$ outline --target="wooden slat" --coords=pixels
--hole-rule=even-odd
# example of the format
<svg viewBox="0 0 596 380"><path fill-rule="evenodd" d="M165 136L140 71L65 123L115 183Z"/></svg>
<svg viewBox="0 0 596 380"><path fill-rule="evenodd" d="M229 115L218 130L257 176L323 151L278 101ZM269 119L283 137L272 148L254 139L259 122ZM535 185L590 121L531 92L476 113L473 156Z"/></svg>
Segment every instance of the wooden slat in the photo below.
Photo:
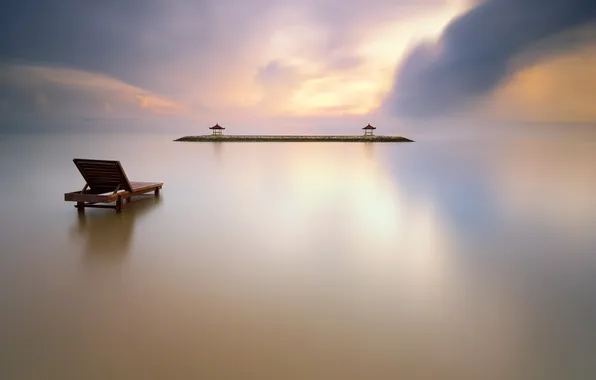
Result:
<svg viewBox="0 0 596 380"><path fill-rule="evenodd" d="M98 170L86 168L83 167L82 169L87 173L91 175L110 175L120 177L122 177L120 173L116 170Z"/></svg>
<svg viewBox="0 0 596 380"><path fill-rule="evenodd" d="M104 180L100 181L96 181L91 183L90 186L97 188L101 187L103 188L108 187L112 189L113 192L118 185L122 185L120 181L112 180Z"/></svg>
<svg viewBox="0 0 596 380"><path fill-rule="evenodd" d="M87 175L87 177L96 182L105 181L115 181L119 183L123 180L122 179L118 177L107 177L99 175Z"/></svg>
<svg viewBox="0 0 596 380"><path fill-rule="evenodd" d="M92 172L94 171L99 172L112 173L116 174L120 174L117 168L115 167L107 169L98 168L94 167L82 166L82 168L88 171Z"/></svg>
<svg viewBox="0 0 596 380"><path fill-rule="evenodd" d="M121 177L121 173L119 173L116 169L110 170L99 170L83 167L82 169L87 173L91 175L109 175L116 176L120 178Z"/></svg>
<svg viewBox="0 0 596 380"><path fill-rule="evenodd" d="M145 190L155 190L153 189L158 188L162 189L163 183L153 182L131 182L131 186L132 186L134 192Z"/></svg>
<svg viewBox="0 0 596 380"><path fill-rule="evenodd" d="M79 191L77 192L65 193L65 201L84 202L106 202L110 199L108 196L93 194L83 194Z"/></svg>
<svg viewBox="0 0 596 380"><path fill-rule="evenodd" d="M121 178L113 177L107 177L95 175L87 175L87 177L96 183L98 183L102 181L111 182L116 182L120 183L122 180Z"/></svg>
<svg viewBox="0 0 596 380"><path fill-rule="evenodd" d="M112 209L116 209L116 206L108 205L87 204L86 204L81 208L95 208ZM79 206L75 205L75 207L79 208Z"/></svg>
<svg viewBox="0 0 596 380"><path fill-rule="evenodd" d="M114 193L115 187L100 187L95 189L90 193L93 194L109 194Z"/></svg>
<svg viewBox="0 0 596 380"><path fill-rule="evenodd" d="M85 170L86 174L90 176L99 177L110 177L120 179L122 179L122 176L117 173L107 172L100 172Z"/></svg>
<svg viewBox="0 0 596 380"><path fill-rule="evenodd" d="M112 176L108 176L100 174L88 174L87 172L87 177L93 179L98 180L96 181L103 180L112 180L120 182L123 179L120 177Z"/></svg>
<svg viewBox="0 0 596 380"><path fill-rule="evenodd" d="M132 187L121 166L119 161L89 160L81 159L73 159L75 164L84 178L93 193L114 191L115 189L119 187L124 190L132 191Z"/></svg>
<svg viewBox="0 0 596 380"><path fill-rule="evenodd" d="M87 170L86 174L90 177L99 178L110 178L118 180L122 180L122 177L116 174L107 173L103 173L89 172Z"/></svg>
<svg viewBox="0 0 596 380"><path fill-rule="evenodd" d="M121 183L121 180L117 179L113 179L98 177L89 177L90 179L90 186L96 185L94 186L111 186L115 184L117 185Z"/></svg>

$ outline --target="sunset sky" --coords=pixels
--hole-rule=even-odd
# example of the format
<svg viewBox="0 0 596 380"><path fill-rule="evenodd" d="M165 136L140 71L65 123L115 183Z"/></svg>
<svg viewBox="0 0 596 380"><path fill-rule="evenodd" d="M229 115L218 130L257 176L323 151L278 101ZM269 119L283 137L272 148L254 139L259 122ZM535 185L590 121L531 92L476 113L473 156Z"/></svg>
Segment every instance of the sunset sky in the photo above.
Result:
<svg viewBox="0 0 596 380"><path fill-rule="evenodd" d="M596 121L596 33L591 25L596 21L596 3L590 0L247 0L132 0L126 1L8 0L0 14L0 131L43 130L93 123L124 123L140 125L230 124L259 123L273 127L283 121L306 124L323 120L359 120L384 121L468 117L509 121L563 123Z"/></svg>

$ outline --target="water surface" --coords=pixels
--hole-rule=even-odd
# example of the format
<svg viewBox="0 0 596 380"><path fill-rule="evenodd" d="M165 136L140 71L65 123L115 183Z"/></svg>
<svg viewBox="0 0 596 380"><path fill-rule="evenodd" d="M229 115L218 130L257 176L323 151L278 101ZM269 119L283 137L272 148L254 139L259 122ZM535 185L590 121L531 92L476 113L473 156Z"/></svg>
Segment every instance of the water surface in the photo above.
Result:
<svg viewBox="0 0 596 380"><path fill-rule="evenodd" d="M596 296L596 145L593 141L526 138L484 141L436 141L408 144L300 143L173 143L174 136L156 135L5 135L0 138L0 379L162 379L169 378L260 379L592 379L596 377ZM83 216L62 199L65 192L81 189L84 184L71 160L76 157L120 160L132 181L164 181L162 197L143 201L119 214L109 210L89 209Z"/></svg>

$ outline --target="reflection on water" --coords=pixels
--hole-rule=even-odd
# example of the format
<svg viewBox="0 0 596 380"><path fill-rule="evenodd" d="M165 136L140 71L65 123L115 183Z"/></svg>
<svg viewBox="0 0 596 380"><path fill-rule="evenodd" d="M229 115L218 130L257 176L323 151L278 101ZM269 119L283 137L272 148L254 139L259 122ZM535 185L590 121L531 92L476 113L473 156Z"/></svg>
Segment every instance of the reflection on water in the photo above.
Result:
<svg viewBox="0 0 596 380"><path fill-rule="evenodd" d="M162 203L162 197L147 196L145 197L135 197L134 202L129 205L124 213L116 213L111 211L86 209L86 212L76 212L77 220L71 231L84 241L85 253L85 259L90 260L113 261L117 262L123 259L125 255L129 252L136 221Z"/></svg>
<svg viewBox="0 0 596 380"><path fill-rule="evenodd" d="M405 144L209 144L175 143L162 136L96 136L25 136L0 140L0 192L12 196L0 198L1 223L0 286L0 371L2 379L132 379L136 378L295 379L591 379L595 377L596 335L590 327L596 319L596 235L592 232L596 221L596 150L591 142L515 141L460 143L445 142ZM117 214L111 210L88 210L83 217L62 200L62 193L83 187L71 158L120 158L131 180L165 182L162 198L145 200ZM36 190L35 183L48 183L43 194Z"/></svg>
<svg viewBox="0 0 596 380"><path fill-rule="evenodd" d="M367 159L372 160L374 159L374 146L375 144L370 142L366 142L362 144L364 151L364 153Z"/></svg>

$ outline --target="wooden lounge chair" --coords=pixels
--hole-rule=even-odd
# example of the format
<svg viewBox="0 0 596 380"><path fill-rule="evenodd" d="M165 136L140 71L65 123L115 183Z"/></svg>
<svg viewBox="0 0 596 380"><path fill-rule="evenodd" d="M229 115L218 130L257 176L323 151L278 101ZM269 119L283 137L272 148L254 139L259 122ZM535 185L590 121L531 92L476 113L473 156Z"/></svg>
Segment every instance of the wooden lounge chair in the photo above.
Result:
<svg viewBox="0 0 596 380"><path fill-rule="evenodd" d="M114 208L117 212L121 212L124 206L124 202L130 203L131 197L153 192L155 196L159 196L163 183L153 182L129 182L127 177L119 161L98 160L84 159L73 159L74 163L87 183L82 190L68 193L65 194L65 201L77 202L76 207L80 211L84 211L85 207L102 208ZM116 203L111 206L110 203Z"/></svg>

